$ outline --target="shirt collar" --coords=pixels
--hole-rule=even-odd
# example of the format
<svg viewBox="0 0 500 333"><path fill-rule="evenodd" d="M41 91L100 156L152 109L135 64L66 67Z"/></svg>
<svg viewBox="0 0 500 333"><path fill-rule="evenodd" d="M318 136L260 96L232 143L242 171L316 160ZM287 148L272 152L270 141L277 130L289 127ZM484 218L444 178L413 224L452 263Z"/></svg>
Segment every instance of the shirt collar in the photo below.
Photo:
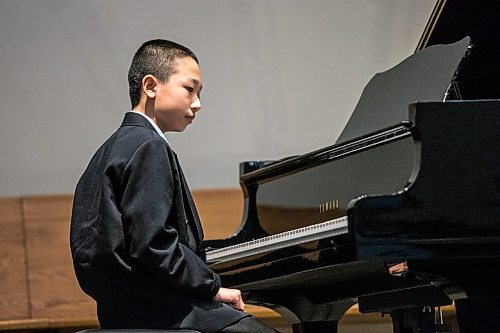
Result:
<svg viewBox="0 0 500 333"><path fill-rule="evenodd" d="M144 113L132 110L133 111L127 111L130 112L135 113L140 115L147 119L149 122L154 128L159 135L168 143L168 142L164 134L155 122L149 117L145 114Z"/></svg>

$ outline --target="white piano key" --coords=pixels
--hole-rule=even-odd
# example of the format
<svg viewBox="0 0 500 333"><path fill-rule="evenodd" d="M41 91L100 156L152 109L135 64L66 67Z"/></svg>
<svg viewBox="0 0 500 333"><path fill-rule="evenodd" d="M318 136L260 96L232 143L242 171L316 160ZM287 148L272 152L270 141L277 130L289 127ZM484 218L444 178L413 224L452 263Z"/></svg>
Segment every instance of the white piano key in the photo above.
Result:
<svg viewBox="0 0 500 333"><path fill-rule="evenodd" d="M229 261L283 248L339 235L348 233L348 218L345 216L339 218L308 226L301 228L288 231L262 238L239 244L206 252L206 261L210 263Z"/></svg>

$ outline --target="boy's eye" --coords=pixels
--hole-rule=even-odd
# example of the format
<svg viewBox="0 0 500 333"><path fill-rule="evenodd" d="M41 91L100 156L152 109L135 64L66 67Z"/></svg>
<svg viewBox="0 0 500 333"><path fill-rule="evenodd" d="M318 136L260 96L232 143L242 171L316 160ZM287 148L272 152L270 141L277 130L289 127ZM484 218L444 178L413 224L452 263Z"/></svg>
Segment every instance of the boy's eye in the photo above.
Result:
<svg viewBox="0 0 500 333"><path fill-rule="evenodd" d="M192 93L194 90L194 88L192 87L186 86L185 89L190 93Z"/></svg>

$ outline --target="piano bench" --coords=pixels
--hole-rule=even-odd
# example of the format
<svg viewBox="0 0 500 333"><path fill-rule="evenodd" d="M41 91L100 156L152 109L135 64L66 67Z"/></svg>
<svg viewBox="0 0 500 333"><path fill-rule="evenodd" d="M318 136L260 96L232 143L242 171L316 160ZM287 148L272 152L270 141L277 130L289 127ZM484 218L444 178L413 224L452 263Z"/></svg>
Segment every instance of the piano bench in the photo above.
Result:
<svg viewBox="0 0 500 333"><path fill-rule="evenodd" d="M81 331L75 332L78 333L202 333L198 331L189 330L185 329L171 330L165 330L143 329L107 329L91 328L93 329L89 329Z"/></svg>

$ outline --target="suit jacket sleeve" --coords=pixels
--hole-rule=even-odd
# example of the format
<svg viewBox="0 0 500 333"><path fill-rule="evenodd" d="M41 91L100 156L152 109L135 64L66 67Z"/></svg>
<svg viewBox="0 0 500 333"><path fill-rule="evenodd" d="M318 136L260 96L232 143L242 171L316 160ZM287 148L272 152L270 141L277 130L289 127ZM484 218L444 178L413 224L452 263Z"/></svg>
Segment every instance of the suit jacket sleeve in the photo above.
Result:
<svg viewBox="0 0 500 333"><path fill-rule="evenodd" d="M145 269L168 287L181 293L204 298L213 298L220 288L220 278L205 264L201 258L188 247L180 242L177 227L186 221L177 221L177 214L172 213L175 191L173 170L165 143L157 139L144 142L136 151L124 170L122 184L124 189L121 206L125 237L130 251L130 255L139 266L131 269Z"/></svg>

